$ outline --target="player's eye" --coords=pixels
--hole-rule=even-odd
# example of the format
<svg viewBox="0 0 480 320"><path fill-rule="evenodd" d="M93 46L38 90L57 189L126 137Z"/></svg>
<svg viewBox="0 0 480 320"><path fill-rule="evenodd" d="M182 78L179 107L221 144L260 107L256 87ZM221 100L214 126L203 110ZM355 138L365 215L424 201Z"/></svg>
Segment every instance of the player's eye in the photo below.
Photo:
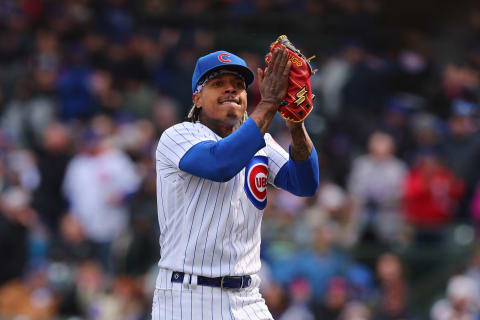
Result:
<svg viewBox="0 0 480 320"><path fill-rule="evenodd" d="M237 82L236 83L236 87L240 89L245 89L245 86L243 81L239 81Z"/></svg>
<svg viewBox="0 0 480 320"><path fill-rule="evenodd" d="M218 80L214 80L216 81L213 81L212 85L215 87L221 87L223 83L221 82L223 81Z"/></svg>

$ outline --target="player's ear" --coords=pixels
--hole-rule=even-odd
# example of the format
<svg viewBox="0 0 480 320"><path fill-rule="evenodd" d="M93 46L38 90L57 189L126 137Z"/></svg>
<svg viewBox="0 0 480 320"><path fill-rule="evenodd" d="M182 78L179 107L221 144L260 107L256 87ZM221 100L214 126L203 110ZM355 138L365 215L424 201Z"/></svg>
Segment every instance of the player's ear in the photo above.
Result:
<svg viewBox="0 0 480 320"><path fill-rule="evenodd" d="M201 95L200 93L196 93L192 95L192 100L194 105L198 108L199 108L201 104L199 103L200 101Z"/></svg>

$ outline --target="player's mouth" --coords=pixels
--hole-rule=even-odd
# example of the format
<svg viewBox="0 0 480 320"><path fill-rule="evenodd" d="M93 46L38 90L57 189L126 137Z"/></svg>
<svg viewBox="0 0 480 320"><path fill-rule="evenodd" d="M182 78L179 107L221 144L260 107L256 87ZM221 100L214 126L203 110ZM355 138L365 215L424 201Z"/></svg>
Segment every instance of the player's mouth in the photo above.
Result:
<svg viewBox="0 0 480 320"><path fill-rule="evenodd" d="M229 98L227 99L223 99L219 100L219 104L223 105L232 104L236 105L236 106L240 107L240 100L238 99L233 98Z"/></svg>

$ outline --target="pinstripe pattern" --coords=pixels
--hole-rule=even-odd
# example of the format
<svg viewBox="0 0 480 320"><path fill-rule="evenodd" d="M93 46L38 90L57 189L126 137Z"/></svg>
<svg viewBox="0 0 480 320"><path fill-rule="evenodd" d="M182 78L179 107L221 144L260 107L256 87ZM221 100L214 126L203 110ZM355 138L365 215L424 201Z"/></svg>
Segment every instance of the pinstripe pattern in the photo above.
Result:
<svg viewBox="0 0 480 320"><path fill-rule="evenodd" d="M228 240L228 236L226 239L225 237L228 227L224 224L222 224L223 230L222 242L222 246L219 263L218 263L220 271L219 275L226 274L231 274L231 260L230 262L231 253L229 253L228 266L228 272L227 272L225 267L224 267L222 271L222 266L226 265L226 261L225 263L223 260L225 249L225 245ZM233 193L235 189L236 183L236 176L234 179L234 183L232 187L230 202L228 203L231 203L233 198ZM235 219L230 219L230 215L231 211L230 209L226 209L228 210L226 221L231 220L232 227L233 229L233 220ZM211 273L211 277L213 277L213 269L212 267ZM229 235L231 235L231 231L230 229Z"/></svg>
<svg viewBox="0 0 480 320"><path fill-rule="evenodd" d="M268 182L273 185L274 180L278 172L281 168L288 160L289 156L287 152L272 138L270 134L266 133L265 136L266 147L264 148L267 156L269 160L269 171Z"/></svg>
<svg viewBox="0 0 480 320"><path fill-rule="evenodd" d="M247 197L244 190L245 169L229 181L221 183L193 176L179 169L179 163L184 154L194 145L203 141L218 141L222 139L202 124L184 122L168 129L162 134L156 152L158 221L161 233L160 238L161 258L159 262L160 271L157 279L155 296L152 307L152 319L222 319L226 320L249 319L272 319L258 290L259 280L250 287L245 289L228 291L215 288L198 286L190 287L177 283L171 283L171 270L187 272L186 279L191 274L212 277L240 275L255 275L260 269L261 222L263 211L257 209ZM268 160L268 182L272 184L278 172L288 159L288 153L273 140L268 133L264 136L266 147L258 151L256 155L266 156Z"/></svg>
<svg viewBox="0 0 480 320"><path fill-rule="evenodd" d="M214 185L217 187L217 192L213 194L217 194L216 195L214 206L214 210L213 215L209 216L208 223L207 232L206 237L204 243L202 259L201 266L201 271L203 274L203 268L205 260L205 255L207 251L206 249L211 229L212 223L212 221L216 218L218 218L217 213L219 214L221 213L217 208L217 204L220 194L218 191L220 188L220 184L218 183ZM210 254L212 258L214 257ZM208 257L207 260L208 262Z"/></svg>

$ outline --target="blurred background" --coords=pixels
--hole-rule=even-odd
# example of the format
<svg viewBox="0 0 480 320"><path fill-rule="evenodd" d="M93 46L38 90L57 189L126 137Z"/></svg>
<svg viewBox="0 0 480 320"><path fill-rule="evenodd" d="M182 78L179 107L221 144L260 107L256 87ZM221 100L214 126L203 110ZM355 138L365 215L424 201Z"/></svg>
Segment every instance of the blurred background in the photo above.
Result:
<svg viewBox="0 0 480 320"><path fill-rule="evenodd" d="M263 226L261 290L275 319L381 320L385 319L478 319L480 314L480 109L480 6L477 1L337 0L1 0L0 5L0 319L30 320L53 319L149 319L159 255L156 203L154 149L163 130L184 119L191 104L191 77L197 57L221 49L241 55L254 70L261 65L268 46L279 34L286 34L307 56L316 55L313 65L320 70L312 79L316 105L306 124L319 154L321 185L315 197L304 199L270 188ZM290 142L282 119L276 117L269 132L286 148ZM260 99L256 83L249 88L249 112Z"/></svg>

